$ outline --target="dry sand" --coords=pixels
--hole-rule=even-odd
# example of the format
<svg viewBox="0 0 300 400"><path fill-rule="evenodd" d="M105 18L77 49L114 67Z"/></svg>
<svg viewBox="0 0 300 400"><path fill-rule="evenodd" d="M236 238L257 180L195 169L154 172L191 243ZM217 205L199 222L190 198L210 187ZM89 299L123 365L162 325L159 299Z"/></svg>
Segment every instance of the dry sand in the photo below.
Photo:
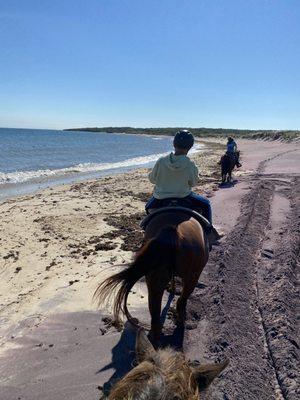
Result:
<svg viewBox="0 0 300 400"><path fill-rule="evenodd" d="M92 295L99 280L115 271L130 260L142 237L138 226L143 214L144 203L151 191L146 169L81 183L53 188L31 195L5 201L1 204L0 235L0 343L0 400L29 399L99 399L104 384L104 389L129 369L133 356L134 331L128 325L121 335L111 324L109 317L96 311L96 306L92 301ZM196 155L195 159L203 173L203 179L195 191L211 197L215 223L225 234L219 246L214 248L209 263L201 277L201 281L190 301L184 348L191 358L217 360L226 357L230 358L230 367L205 397L213 399L296 399L298 372L296 366L297 338L295 318L296 290L295 268L298 253L299 227L299 145L277 142L245 141L238 142L243 153L241 171L236 172L234 185L219 189L216 164L224 148L210 140L206 153ZM143 321L148 320L147 295L143 283L137 285L129 300L131 310ZM176 341L176 335L171 336L172 321L167 318L166 331L170 340Z"/></svg>

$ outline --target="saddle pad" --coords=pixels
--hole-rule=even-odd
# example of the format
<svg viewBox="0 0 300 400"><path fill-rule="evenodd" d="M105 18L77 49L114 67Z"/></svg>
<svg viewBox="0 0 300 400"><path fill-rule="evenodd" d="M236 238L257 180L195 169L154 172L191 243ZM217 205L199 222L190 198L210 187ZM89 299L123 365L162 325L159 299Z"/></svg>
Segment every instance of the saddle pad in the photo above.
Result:
<svg viewBox="0 0 300 400"><path fill-rule="evenodd" d="M143 230L145 230L149 222L157 215L166 212L170 211L174 212L183 212L189 215L197 220L201 225L205 231L210 230L212 226L210 223L204 216L193 210L185 207L175 206L170 206L168 207L164 207L157 209L149 214L141 221L140 226Z"/></svg>

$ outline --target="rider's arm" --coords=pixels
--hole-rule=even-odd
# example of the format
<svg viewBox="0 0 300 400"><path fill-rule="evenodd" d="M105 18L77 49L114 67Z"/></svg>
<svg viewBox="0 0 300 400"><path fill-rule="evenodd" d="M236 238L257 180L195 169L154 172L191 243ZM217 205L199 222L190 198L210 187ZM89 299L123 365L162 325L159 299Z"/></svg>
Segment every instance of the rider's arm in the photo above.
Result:
<svg viewBox="0 0 300 400"><path fill-rule="evenodd" d="M196 185L199 181L199 171L197 167L194 162L192 162L191 167L191 171L190 175L189 182L188 182L191 187Z"/></svg>
<svg viewBox="0 0 300 400"><path fill-rule="evenodd" d="M155 164L152 170L149 174L148 176L151 183L155 184L157 179L159 163L159 159Z"/></svg>

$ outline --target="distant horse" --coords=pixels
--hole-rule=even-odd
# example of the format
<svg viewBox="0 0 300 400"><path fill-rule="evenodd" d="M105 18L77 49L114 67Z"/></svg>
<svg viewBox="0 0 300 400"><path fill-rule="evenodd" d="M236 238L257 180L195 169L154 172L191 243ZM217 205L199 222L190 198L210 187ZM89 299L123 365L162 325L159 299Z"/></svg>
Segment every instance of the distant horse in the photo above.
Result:
<svg viewBox="0 0 300 400"><path fill-rule="evenodd" d="M220 162L221 166L221 169L222 183L229 182L231 182L232 178L232 172L235 166L236 162L234 155L231 155L227 153L225 153L221 158Z"/></svg>
<svg viewBox="0 0 300 400"><path fill-rule="evenodd" d="M222 363L216 364L201 365L187 362L183 354L172 349L161 349L156 351L147 338L144 331L140 330L137 335L136 344L136 354L138 365L113 387L108 397L108 400L169 400L173 399L190 400L199 400L199 395L222 371L228 364L228 360Z"/></svg>
<svg viewBox="0 0 300 400"><path fill-rule="evenodd" d="M208 240L200 223L194 218L183 212L169 210L154 216L146 226L144 243L135 256L134 260L127 268L105 280L99 285L95 293L100 305L115 294L113 309L115 321L119 321L119 313L124 313L128 320L135 323L127 308L127 300L130 290L139 279L145 276L148 289L148 303L151 316L151 334L154 342L159 340L162 328L160 319L162 299L164 291L173 276L179 276L182 280L182 292L177 301L176 310L177 324L184 324L185 318L187 301L197 284L200 275L208 260L209 252Z"/></svg>

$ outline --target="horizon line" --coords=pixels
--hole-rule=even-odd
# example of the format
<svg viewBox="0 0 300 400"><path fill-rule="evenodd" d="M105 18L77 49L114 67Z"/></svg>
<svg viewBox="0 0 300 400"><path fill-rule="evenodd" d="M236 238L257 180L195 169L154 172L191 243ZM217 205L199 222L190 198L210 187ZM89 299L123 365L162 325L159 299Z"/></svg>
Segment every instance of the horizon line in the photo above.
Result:
<svg viewBox="0 0 300 400"><path fill-rule="evenodd" d="M56 129L52 128L32 128L34 127L24 128L16 127L0 126L0 129L12 129L35 130L44 130L63 131L67 131L77 130L84 129L82 130L91 129L97 129L108 128L119 129L123 128L130 129L174 129L203 129L226 130L233 130L240 131L238 130L255 131L270 131L274 132L295 131L300 131L300 129L274 129L270 128L266 129L242 128L237 128L209 127L202 126L200 127L176 126L171 126L147 127L123 126L107 126L103 127L99 126L91 126L67 128Z"/></svg>

